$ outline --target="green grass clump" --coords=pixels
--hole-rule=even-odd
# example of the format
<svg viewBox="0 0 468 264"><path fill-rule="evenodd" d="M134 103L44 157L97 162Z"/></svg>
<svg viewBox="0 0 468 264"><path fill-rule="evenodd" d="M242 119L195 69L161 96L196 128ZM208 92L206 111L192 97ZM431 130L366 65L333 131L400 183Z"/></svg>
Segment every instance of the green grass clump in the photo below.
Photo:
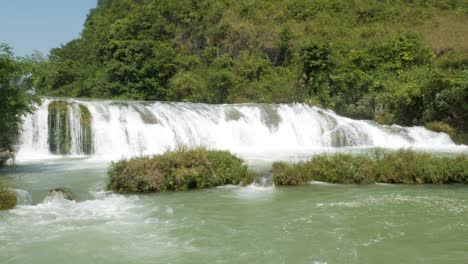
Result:
<svg viewBox="0 0 468 264"><path fill-rule="evenodd" d="M10 190L5 187L0 183L0 210L6 210L14 208L16 206L17 200L15 192L14 192Z"/></svg>
<svg viewBox="0 0 468 264"><path fill-rule="evenodd" d="M399 184L435 184L468 183L468 160L465 155L460 155L456 157L438 157L425 153L420 153L410 150L400 150L395 152L388 152L376 151L368 155L337 154L335 155L323 155L317 156L308 161L295 164L290 164L283 162L277 162L273 164L272 170L274 181L276 185L300 185L307 184L312 181L320 181L333 183L350 184L388 183Z"/></svg>
<svg viewBox="0 0 468 264"><path fill-rule="evenodd" d="M247 166L243 164L242 160L226 151L214 151L203 148L190 149L183 147L173 151L168 151L163 154L150 157L141 157L118 161L112 164L108 171L109 180L107 188L116 192L123 193L146 192L183 191L183 190L208 188L229 184L239 184L246 185L252 183L254 179L254 174L247 170Z"/></svg>

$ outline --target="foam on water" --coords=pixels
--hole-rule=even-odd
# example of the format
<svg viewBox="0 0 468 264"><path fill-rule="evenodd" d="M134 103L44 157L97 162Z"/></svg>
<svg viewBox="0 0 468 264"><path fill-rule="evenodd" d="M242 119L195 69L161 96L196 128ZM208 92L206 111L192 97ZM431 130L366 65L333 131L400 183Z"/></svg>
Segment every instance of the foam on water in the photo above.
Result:
<svg viewBox="0 0 468 264"><path fill-rule="evenodd" d="M284 104L276 105L254 104L215 105L184 103L99 101L45 98L34 113L25 117L17 157L20 162L58 157L49 152L48 137L49 133L48 118L48 105L57 100L64 100L71 104L69 114L69 127L72 137L70 156L82 157L83 153L81 144L79 119L81 115L77 104L87 107L92 117L91 127L94 152L91 158L109 160L125 157L161 153L168 149L172 149L180 145L197 146L205 146L209 148L228 150L244 157L255 159L280 159L310 155L315 153L340 151L352 148L367 148L371 147L394 148L408 147L435 150L465 151L468 147L455 145L447 134L433 132L421 127L381 126L372 121L354 120L336 115L334 112L302 104Z"/></svg>
<svg viewBox="0 0 468 264"><path fill-rule="evenodd" d="M26 191L21 189L14 189L12 190L16 193L17 203L19 205L28 205L32 203L32 198L29 192Z"/></svg>
<svg viewBox="0 0 468 264"><path fill-rule="evenodd" d="M309 184L318 185L322 185L326 186L333 185L337 185L339 184L335 184L321 181L312 181L310 182L309 183Z"/></svg>
<svg viewBox="0 0 468 264"><path fill-rule="evenodd" d="M116 249L124 259L121 263L127 263L149 257L162 257L178 250L191 251L190 245L185 245L175 237L170 237L167 233L172 228L170 221L160 219L159 215L163 214L167 217L174 214L174 209L167 206L160 208L154 204L150 207L137 196L120 195L102 191L90 191L95 199L82 201L73 201L64 199L59 196L52 196L35 205L22 204L11 210L5 211L0 214L0 261L10 262L31 263L31 255L25 254L30 250L48 250L52 248L60 248L60 254L76 255L83 256L93 248L94 243L99 243L99 251L94 251L93 259L98 262L108 260L109 256L114 256ZM47 256L36 253L37 257L47 261ZM75 261L71 258L72 263L80 263ZM3 253L10 252L8 256Z"/></svg>
<svg viewBox="0 0 468 264"><path fill-rule="evenodd" d="M109 194L98 196L94 199L79 202L65 199L59 195L46 197L43 202L35 205L20 205L11 211L13 214L27 218L36 217L36 221L34 221L36 225L45 225L53 223L64 223L68 221L97 220L113 220L125 218L132 218L132 211L142 207L137 204L138 196L130 196L130 197L109 193ZM31 221L31 219L23 219L26 221Z"/></svg>
<svg viewBox="0 0 468 264"><path fill-rule="evenodd" d="M412 196L400 194L385 194L383 195L378 195L362 197L357 197L348 201L342 201L323 203L317 203L317 207L332 207L355 208L361 208L375 206L381 206L394 204L395 205L404 205L426 207L434 211L434 206L440 210L448 213L448 212L456 215L460 214L464 214L468 212L468 202L455 199L443 197L431 196Z"/></svg>

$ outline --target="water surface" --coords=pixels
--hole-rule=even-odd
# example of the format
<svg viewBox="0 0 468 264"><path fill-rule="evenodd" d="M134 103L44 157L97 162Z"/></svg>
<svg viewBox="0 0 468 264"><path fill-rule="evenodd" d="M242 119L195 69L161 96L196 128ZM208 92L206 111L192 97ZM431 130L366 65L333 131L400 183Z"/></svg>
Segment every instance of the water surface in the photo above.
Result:
<svg viewBox="0 0 468 264"><path fill-rule="evenodd" d="M466 263L468 259L468 189L464 186L343 185L316 184L300 187L225 186L207 190L145 195L119 195L103 191L108 163L85 160L62 160L42 163L19 165L15 171L1 171L0 179L16 187L23 203L13 210L0 212L0 263L429 263ZM49 188L68 187L74 192L77 202L58 198L44 199Z"/></svg>

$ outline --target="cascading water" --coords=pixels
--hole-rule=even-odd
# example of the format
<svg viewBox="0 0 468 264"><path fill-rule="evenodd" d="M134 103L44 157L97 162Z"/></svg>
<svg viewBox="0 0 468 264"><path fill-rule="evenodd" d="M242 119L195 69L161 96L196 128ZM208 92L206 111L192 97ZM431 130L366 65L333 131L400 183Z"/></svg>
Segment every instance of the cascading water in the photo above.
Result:
<svg viewBox="0 0 468 264"><path fill-rule="evenodd" d="M278 105L258 104L214 105L187 103L100 101L45 98L35 112L25 117L17 159L24 160L48 157L56 155L91 155L98 158L113 159L144 154L156 154L179 145L204 146L215 149L229 150L235 153L259 153L302 152L312 150L338 150L347 147L373 147L394 148L409 147L433 149L442 148L451 148L456 146L447 134L428 131L422 127L381 126L371 121L354 120L336 115L331 111L309 106L304 104L282 104Z"/></svg>

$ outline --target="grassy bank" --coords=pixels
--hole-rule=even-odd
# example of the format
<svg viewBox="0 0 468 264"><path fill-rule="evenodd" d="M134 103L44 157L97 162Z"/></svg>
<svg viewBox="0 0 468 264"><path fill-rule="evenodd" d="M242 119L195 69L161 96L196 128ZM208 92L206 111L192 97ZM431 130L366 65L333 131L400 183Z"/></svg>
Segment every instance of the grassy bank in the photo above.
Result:
<svg viewBox="0 0 468 264"><path fill-rule="evenodd" d="M11 191L4 186L0 182L0 210L4 210L11 209L15 207L17 202L16 195L13 191Z"/></svg>
<svg viewBox="0 0 468 264"><path fill-rule="evenodd" d="M241 184L245 185L254 181L254 175L247 168L240 159L226 151L213 151L202 148L190 149L182 147L174 151L168 151L163 154L150 157L140 157L127 160L122 160L112 164L108 171L109 180L107 188L120 193L178 191L184 190L208 188L229 184Z"/></svg>
<svg viewBox="0 0 468 264"><path fill-rule="evenodd" d="M409 150L400 150L396 152L388 152L376 151L368 155L337 154L335 155L323 155L317 156L308 161L295 164L290 164L283 162L275 162L272 169L275 185L298 185L307 184L312 181L320 181L334 183L350 184L383 183L406 184L435 184L468 183L468 160L465 155L460 155L456 157L436 157L429 154L416 152Z"/></svg>

